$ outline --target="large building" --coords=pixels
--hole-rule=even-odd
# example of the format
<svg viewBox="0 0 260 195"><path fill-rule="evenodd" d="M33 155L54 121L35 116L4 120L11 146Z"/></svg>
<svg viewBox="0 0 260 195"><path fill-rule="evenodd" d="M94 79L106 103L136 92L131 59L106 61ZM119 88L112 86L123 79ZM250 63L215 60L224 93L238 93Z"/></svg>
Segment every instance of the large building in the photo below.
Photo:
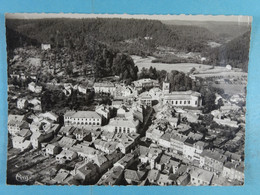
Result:
<svg viewBox="0 0 260 195"><path fill-rule="evenodd" d="M95 93L106 93L113 94L115 92L116 88L114 83L108 82L104 82L100 83L94 83L94 87L93 85Z"/></svg>
<svg viewBox="0 0 260 195"><path fill-rule="evenodd" d="M112 119L111 119L108 125L107 124L104 128L105 131L116 133L136 133L138 129L139 125L139 121L137 120L132 119L132 118L117 117Z"/></svg>
<svg viewBox="0 0 260 195"><path fill-rule="evenodd" d="M163 102L164 104L168 103L174 106L183 107L200 107L202 104L201 94L197 92L191 91L176 91L168 94L165 94L163 98Z"/></svg>
<svg viewBox="0 0 260 195"><path fill-rule="evenodd" d="M94 111L67 111L64 115L64 125L67 126L87 127L100 127L102 122L102 118L99 114Z"/></svg>

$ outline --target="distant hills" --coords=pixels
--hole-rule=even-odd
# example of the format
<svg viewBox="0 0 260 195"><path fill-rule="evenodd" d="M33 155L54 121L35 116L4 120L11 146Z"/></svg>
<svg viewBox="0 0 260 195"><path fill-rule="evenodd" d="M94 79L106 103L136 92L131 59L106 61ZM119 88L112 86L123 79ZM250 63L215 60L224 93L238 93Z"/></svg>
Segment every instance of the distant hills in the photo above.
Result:
<svg viewBox="0 0 260 195"><path fill-rule="evenodd" d="M132 54L143 56L152 55L156 51L158 47L167 47L172 48L178 51L191 52L199 52L209 58L209 62L218 65L223 65L223 63L229 63L236 67L241 67L246 70L248 59L250 32L250 27L245 23L238 25L236 23L224 22L164 21L137 19L102 18L94 19L56 19L36 19L26 20L10 19L6 20L7 32L7 38L8 48L14 48L25 43L35 45L42 43L50 43L57 48L76 48L87 47L89 43L93 40L111 49L132 55ZM207 44L211 41L220 43L222 47L212 48Z"/></svg>

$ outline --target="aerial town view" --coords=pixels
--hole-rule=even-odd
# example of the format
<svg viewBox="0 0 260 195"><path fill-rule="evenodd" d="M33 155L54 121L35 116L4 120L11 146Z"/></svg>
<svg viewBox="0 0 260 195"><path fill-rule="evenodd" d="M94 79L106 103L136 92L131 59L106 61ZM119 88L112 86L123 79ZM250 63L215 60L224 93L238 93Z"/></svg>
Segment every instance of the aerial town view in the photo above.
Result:
<svg viewBox="0 0 260 195"><path fill-rule="evenodd" d="M8 78L8 138L7 183L15 185L153 185L165 186L170 185L193 186L205 185L216 186L231 186L244 184L246 92L251 24L251 18L241 16L238 24L234 17L224 16L157 16L103 15L43 14L6 14L6 27Z"/></svg>

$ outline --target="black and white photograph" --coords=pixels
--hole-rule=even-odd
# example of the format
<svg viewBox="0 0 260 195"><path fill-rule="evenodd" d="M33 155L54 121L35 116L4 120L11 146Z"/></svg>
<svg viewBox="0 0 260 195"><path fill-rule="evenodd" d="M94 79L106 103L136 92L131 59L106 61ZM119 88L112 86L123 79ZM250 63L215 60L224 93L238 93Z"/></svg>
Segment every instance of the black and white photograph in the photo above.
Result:
<svg viewBox="0 0 260 195"><path fill-rule="evenodd" d="M7 185L76 185L125 186L129 185L148 186L238 186L244 185L245 154L246 106L247 80L252 16L198 15L158 15L94 14L8 13L5 15L8 71L8 114Z"/></svg>

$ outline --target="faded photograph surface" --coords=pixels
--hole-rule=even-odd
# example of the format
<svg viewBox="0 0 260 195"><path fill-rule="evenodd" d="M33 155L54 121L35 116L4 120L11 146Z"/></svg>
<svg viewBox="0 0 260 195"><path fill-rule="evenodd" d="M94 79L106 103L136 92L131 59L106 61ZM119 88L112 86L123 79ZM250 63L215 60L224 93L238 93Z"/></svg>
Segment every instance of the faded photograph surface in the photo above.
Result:
<svg viewBox="0 0 260 195"><path fill-rule="evenodd" d="M251 24L252 18L247 16L213 16L169 15L165 16L147 15L96 15L74 14L20 14L6 14L6 33L8 61L8 144L7 183L18 185L156 185L164 186L171 185L197 186L202 185L223 186L243 185L244 181L246 92Z"/></svg>

